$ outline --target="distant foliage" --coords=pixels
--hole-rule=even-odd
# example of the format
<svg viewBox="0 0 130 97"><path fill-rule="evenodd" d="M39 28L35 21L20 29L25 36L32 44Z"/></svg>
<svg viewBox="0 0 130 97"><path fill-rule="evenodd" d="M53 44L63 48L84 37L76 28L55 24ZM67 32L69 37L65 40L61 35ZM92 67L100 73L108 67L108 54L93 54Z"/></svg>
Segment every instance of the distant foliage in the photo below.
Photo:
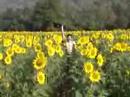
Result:
<svg viewBox="0 0 130 97"><path fill-rule="evenodd" d="M55 30L59 30L59 25L63 24L65 25L67 30L75 30L80 29L93 30L101 29L99 30L118 28L129 28L130 26L130 15L129 11L130 7L130 1L128 0L79 0L38 0L35 5L31 8L27 8L12 10L14 9L8 9L0 15L0 30L42 30L46 31Z"/></svg>

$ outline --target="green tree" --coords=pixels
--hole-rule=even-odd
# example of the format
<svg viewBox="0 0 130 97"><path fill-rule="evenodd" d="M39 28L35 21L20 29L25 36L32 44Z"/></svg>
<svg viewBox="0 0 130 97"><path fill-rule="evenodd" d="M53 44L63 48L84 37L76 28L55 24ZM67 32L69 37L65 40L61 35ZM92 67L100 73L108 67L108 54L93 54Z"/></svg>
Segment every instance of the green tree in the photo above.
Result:
<svg viewBox="0 0 130 97"><path fill-rule="evenodd" d="M54 27L54 23L61 23L62 17L62 7L60 6L61 4L60 5L60 0L39 0L39 2L37 2L34 8L33 16L32 17L33 25L33 29L36 30L46 30L49 28L47 27L52 28Z"/></svg>

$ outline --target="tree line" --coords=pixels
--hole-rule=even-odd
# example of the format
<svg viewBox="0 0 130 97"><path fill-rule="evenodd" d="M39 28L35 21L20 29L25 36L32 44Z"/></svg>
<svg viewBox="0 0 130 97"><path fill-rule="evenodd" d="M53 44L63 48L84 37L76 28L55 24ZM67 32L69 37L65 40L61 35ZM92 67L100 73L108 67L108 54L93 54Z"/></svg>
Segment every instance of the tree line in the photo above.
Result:
<svg viewBox="0 0 130 97"><path fill-rule="evenodd" d="M30 8L26 7L22 9L8 9L0 14L0 30L4 31L11 30L19 30L40 31L38 30L44 31L59 30L61 24L65 25L66 30L83 30L81 29L88 30L102 30L106 29L125 28L129 28L130 26L130 15L129 11L130 7L130 1L128 0L40 0L36 2L35 6L34 6Z"/></svg>

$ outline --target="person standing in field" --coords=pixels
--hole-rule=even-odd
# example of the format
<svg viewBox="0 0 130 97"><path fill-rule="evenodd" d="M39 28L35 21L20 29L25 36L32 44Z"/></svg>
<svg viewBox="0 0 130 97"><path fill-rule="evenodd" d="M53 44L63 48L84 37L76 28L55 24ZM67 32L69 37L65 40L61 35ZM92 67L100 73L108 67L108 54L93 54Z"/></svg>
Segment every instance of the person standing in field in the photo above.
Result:
<svg viewBox="0 0 130 97"><path fill-rule="evenodd" d="M66 49L68 54L71 54L73 52L75 44L75 42L72 37L72 34L68 34L67 37L65 36L64 27L62 24L61 29L62 34L63 42L65 42Z"/></svg>
<svg viewBox="0 0 130 97"><path fill-rule="evenodd" d="M73 97L74 93L75 93L73 89L72 90L73 84L73 79L69 76L73 74L69 71L72 70L73 67L75 63L74 64L75 60L75 55L76 57L75 52L75 48L74 50L75 45L75 41L73 39L71 34L67 34L67 36L65 36L64 28L62 24L61 29L61 31L63 40L64 48L65 49L67 53L66 53L64 58L64 62L60 64L65 64L63 68L62 66L62 73L64 73L64 74L61 79L62 79L60 84L58 85L57 90L58 92L59 90L59 92L56 97Z"/></svg>

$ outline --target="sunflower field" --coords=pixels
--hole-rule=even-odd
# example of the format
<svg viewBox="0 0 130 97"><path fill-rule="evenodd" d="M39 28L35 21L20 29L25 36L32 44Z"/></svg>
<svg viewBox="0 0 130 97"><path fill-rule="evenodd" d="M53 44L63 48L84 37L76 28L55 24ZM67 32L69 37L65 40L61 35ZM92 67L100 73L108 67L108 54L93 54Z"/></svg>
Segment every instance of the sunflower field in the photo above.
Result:
<svg viewBox="0 0 130 97"><path fill-rule="evenodd" d="M25 31L21 32L0 32L0 97L130 97L130 53L130 30L123 30L118 29L118 30L93 31L69 31L64 34L72 34L75 43L73 52L71 54L67 54L66 49L66 45L62 41L62 37L61 32L29 32Z"/></svg>

